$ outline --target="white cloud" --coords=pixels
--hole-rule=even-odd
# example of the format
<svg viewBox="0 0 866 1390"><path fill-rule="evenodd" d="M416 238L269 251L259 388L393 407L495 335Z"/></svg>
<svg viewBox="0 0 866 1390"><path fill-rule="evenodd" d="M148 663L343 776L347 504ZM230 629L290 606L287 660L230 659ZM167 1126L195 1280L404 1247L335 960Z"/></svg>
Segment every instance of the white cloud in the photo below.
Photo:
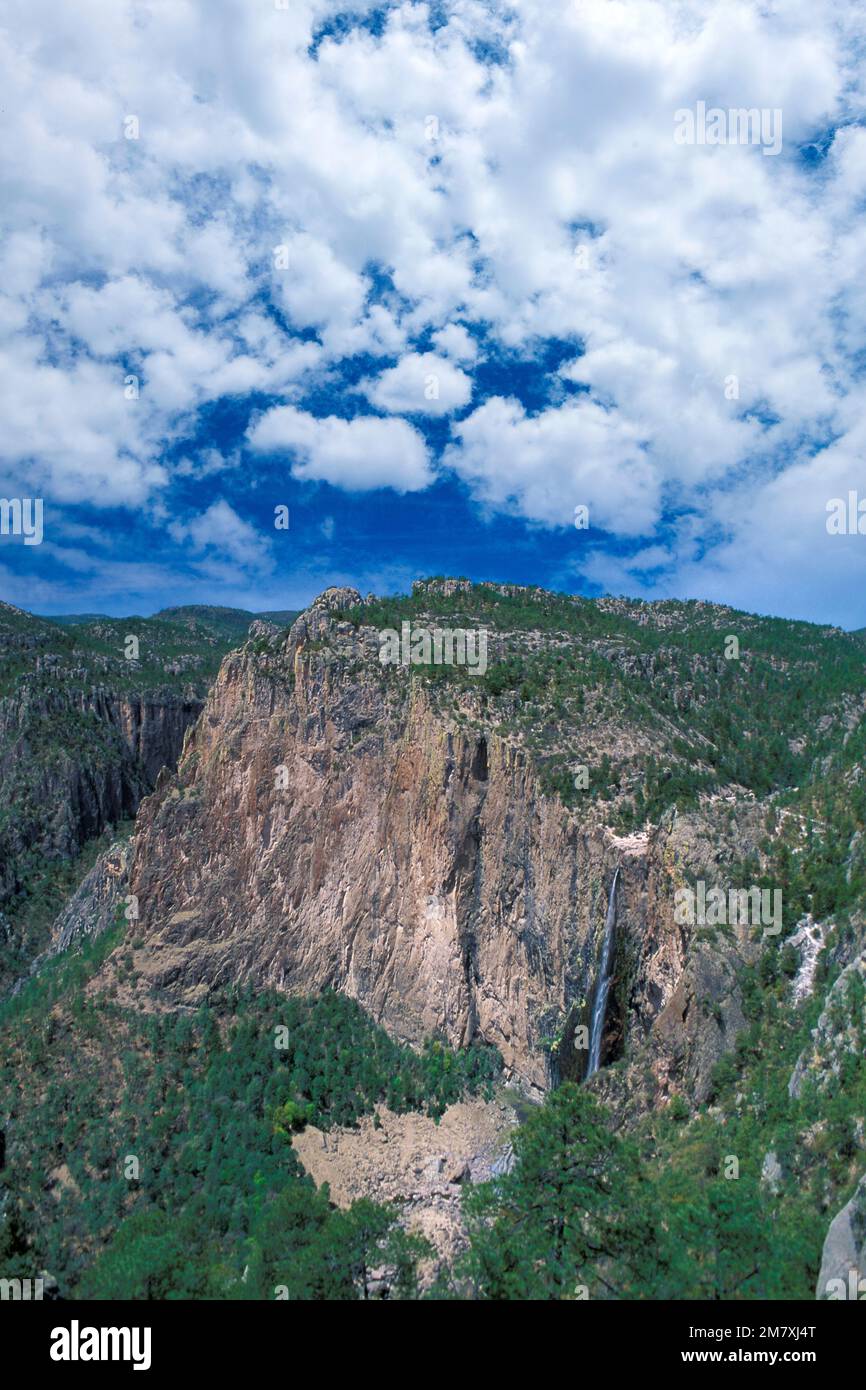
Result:
<svg viewBox="0 0 866 1390"><path fill-rule="evenodd" d="M447 325L433 335L433 341L443 354L457 362L465 364L472 364L477 360L478 352L476 342L462 324L454 323Z"/></svg>
<svg viewBox="0 0 866 1390"><path fill-rule="evenodd" d="M640 433L625 420L583 397L529 417L518 402L496 397L488 401L454 429L459 443L446 453L446 462L450 463L483 503L498 510L509 510L550 526L573 526L575 506L589 507L589 524L625 536L648 534L659 515L659 476L641 447Z"/></svg>
<svg viewBox="0 0 866 1390"><path fill-rule="evenodd" d="M792 518L815 451L830 437L855 487L866 302L864 8L852 0L590 0L568 5L522 0L509 7L459 0L433 31L427 4L393 3L379 34L360 26L309 49L316 30L338 9L330 0L294 0L287 11L265 4L105 6L101 1L8 0L0 43L6 126L0 168L6 191L0 241L1 477L29 479L58 501L157 508L170 483L175 446L194 430L198 410L221 397L269 393L284 403L261 417L250 436L257 447L291 450L294 474L357 490L381 486L417 491L437 477L420 436L401 419L316 420L298 408L309 380L338 382L341 359L366 354L399 362L363 383L374 405L392 414L446 414L468 406L478 334L487 357L514 348L529 366L550 337L576 344L561 377L586 391L562 401L563 382L550 381L552 404L532 415L496 396L456 426L447 461L482 504L547 525L567 525L570 505L585 499L602 525L622 536L648 536L665 509L670 560L664 581L784 595L769 562L734 563L726 548L752 498L767 494L793 508L782 552L805 585L813 540ZM777 158L748 147L684 147L673 142L674 112L696 103L781 108L785 147ZM852 589L866 580L866 565L851 546L827 557ZM123 396L122 378L131 363L143 387L133 410ZM424 396L424 376L439 374L439 401ZM697 569L692 529L709 536ZM127 114L140 120L138 140L123 138ZM813 162L798 157L797 142L812 145ZM273 263L279 245L288 248L285 270Z"/></svg>
<svg viewBox="0 0 866 1390"><path fill-rule="evenodd" d="M337 327L358 320L364 304L366 287L364 279L341 262L328 244L303 232L274 247L275 260L274 281L275 294L297 326L323 328L333 324ZM284 257L284 266L279 260Z"/></svg>
<svg viewBox="0 0 866 1390"><path fill-rule="evenodd" d="M268 453L288 452L294 455L292 474L299 479L327 482L350 491L361 491L389 487L399 492L410 492L425 488L434 478L423 437L405 421L367 416L346 420L335 417L319 418L290 406L272 408L262 416L249 432L249 442L255 450Z"/></svg>
<svg viewBox="0 0 866 1390"><path fill-rule="evenodd" d="M377 379L362 384L361 388L372 403L381 409L393 413L443 415L451 413L467 405L472 395L472 379L445 358L430 353L416 354L404 356L396 366L383 372Z"/></svg>
<svg viewBox="0 0 866 1390"><path fill-rule="evenodd" d="M228 559L245 570L269 570L274 567L270 544L253 525L242 517L223 499L218 499L203 512L184 522L171 522L167 530L178 544L189 545L194 553L205 556L205 565Z"/></svg>
<svg viewBox="0 0 866 1390"><path fill-rule="evenodd" d="M156 462L158 421L146 403L125 398L123 374L109 366L86 359L55 366L40 361L28 339L0 351L0 417L4 423L0 440L0 472L5 494L42 495L56 501L76 503L85 495L97 506L140 506L167 478L165 467Z"/></svg>

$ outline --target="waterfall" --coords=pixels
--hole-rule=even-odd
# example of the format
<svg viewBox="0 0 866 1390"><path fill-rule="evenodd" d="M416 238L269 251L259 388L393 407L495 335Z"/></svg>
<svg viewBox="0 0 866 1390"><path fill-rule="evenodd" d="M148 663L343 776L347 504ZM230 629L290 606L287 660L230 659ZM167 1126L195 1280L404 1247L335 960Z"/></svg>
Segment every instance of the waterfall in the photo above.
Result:
<svg viewBox="0 0 866 1390"><path fill-rule="evenodd" d="M588 1067L586 1074L587 1078L598 1071L600 1064L602 1036L612 976L614 936L616 913L616 888L619 871L617 866L611 885L604 927L604 932L599 974L593 1005L591 1020Z"/></svg>

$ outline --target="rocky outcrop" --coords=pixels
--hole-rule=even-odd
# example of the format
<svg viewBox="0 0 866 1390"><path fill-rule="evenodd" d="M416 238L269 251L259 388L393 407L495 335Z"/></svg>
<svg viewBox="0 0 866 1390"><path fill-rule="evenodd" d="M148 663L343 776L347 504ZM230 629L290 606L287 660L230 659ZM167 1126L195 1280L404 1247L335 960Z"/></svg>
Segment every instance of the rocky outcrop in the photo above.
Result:
<svg viewBox="0 0 866 1390"><path fill-rule="evenodd" d="M752 833L747 819L723 837L712 812L668 821L648 835L619 840L598 821L578 821L556 797L543 795L532 756L486 715L482 699L464 691L460 710L449 713L424 681L378 663L378 634L340 618L362 600L356 590L330 590L299 618L285 639L249 645L225 660L201 718L187 740L178 772L144 803L138 822L132 889L139 899L143 940L134 964L149 985L169 1001L193 1003L218 984L248 981L298 993L336 988L353 996L396 1037L413 1042L435 1032L457 1046L479 1036L499 1047L508 1073L536 1092L586 1066L574 1025L590 996L597 969L608 891L618 865L617 963L602 1060L618 1055L628 1033L638 1044L652 1032L662 1043L658 1087L705 1086L707 1070L743 1021L736 1001L735 962L749 951L746 939L724 938L717 950L674 922L674 894L686 863L719 871L719 860L739 854ZM708 1013L706 999L723 1001Z"/></svg>
<svg viewBox="0 0 866 1390"><path fill-rule="evenodd" d="M59 954L84 938L99 936L116 922L127 891L132 852L128 841L116 841L103 853L83 880L58 917L52 930L52 943L47 955Z"/></svg>
<svg viewBox="0 0 866 1390"><path fill-rule="evenodd" d="M448 578L443 579L416 580L413 584L412 595L440 595L447 598L457 593L470 593L472 586L472 581L468 579Z"/></svg>
<svg viewBox="0 0 866 1390"><path fill-rule="evenodd" d="M764 1155L761 1172L761 1181L774 1195L778 1195L781 1185L784 1180L784 1171L775 1152L771 1150Z"/></svg>
<svg viewBox="0 0 866 1390"><path fill-rule="evenodd" d="M788 943L797 951L800 963L795 977L792 983L792 1001L797 1004L810 997L814 989L819 959L832 923L815 922L810 914L806 914L798 923L795 931L788 939Z"/></svg>
<svg viewBox="0 0 866 1390"><path fill-rule="evenodd" d="M128 890L132 853L130 842L118 840L100 855L67 902L52 926L50 945L31 961L28 974L20 977L12 987L11 995L18 994L31 976L35 975L49 959L79 945L84 939L98 937L118 922Z"/></svg>
<svg viewBox="0 0 866 1390"><path fill-rule="evenodd" d="M624 1123L679 1093L691 1106L703 1104L710 1096L714 1066L734 1046L738 1034L746 1025L741 993L742 967L756 964L762 949L760 931L745 923L713 927L677 924L674 893L688 881L701 880L727 889L732 886L728 866L736 863L741 847L753 848L760 835L760 813L755 805L742 806L735 821L719 815L719 805L711 800L699 811L667 817L649 836L636 864L625 857L621 909L626 921L626 942L617 967L617 998L607 1026L619 1029L620 1038L608 1041L608 1060L623 1052L621 1067L600 1072L591 1084Z"/></svg>
<svg viewBox="0 0 866 1390"><path fill-rule="evenodd" d="M849 1300L862 1301L866 1296L866 1175L860 1181L854 1194L832 1221L823 1248L821 1266L816 1287L816 1299Z"/></svg>
<svg viewBox="0 0 866 1390"><path fill-rule="evenodd" d="M460 1203L466 1184L486 1181L508 1167L510 1150L508 1138L518 1122L514 1109L505 1102L473 1099L450 1106L438 1120L414 1113L398 1115L380 1105L373 1116L362 1117L357 1127L323 1131L311 1125L293 1139L293 1150L318 1185L328 1182L332 1200L343 1208L362 1197L396 1204L405 1228L426 1237L435 1252L435 1260L422 1271L427 1283L441 1265L450 1265L467 1244Z"/></svg>
<svg viewBox="0 0 866 1390"><path fill-rule="evenodd" d="M807 1081L811 1079L819 1090L823 1090L840 1076L846 1055L862 1056L866 1039L866 950L842 971L831 988L809 1044L799 1056L789 1082L788 1091L792 1098L799 1098Z"/></svg>

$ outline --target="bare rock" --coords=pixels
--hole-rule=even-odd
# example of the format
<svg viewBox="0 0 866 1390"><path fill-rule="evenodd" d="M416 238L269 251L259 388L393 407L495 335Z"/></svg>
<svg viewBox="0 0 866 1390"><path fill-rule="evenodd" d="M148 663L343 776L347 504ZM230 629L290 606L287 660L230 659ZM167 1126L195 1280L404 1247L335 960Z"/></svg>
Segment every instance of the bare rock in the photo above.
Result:
<svg viewBox="0 0 866 1390"><path fill-rule="evenodd" d="M101 855L59 915L52 930L53 941L48 954L54 955L66 950L74 943L86 936L96 937L116 923L120 903L127 891L132 854L130 842L116 841Z"/></svg>
<svg viewBox="0 0 866 1390"><path fill-rule="evenodd" d="M845 1054L859 1052L859 1039L866 1025L866 1005L857 1001L862 992L854 987L855 980L866 986L866 951L864 951L841 972L830 990L810 1042L798 1058L788 1086L790 1097L800 1097L806 1078L812 1078L821 1090L832 1076L838 1076Z"/></svg>
<svg viewBox="0 0 866 1390"><path fill-rule="evenodd" d="M733 814L729 802L665 821L644 835L617 837L598 818L580 821L555 796L545 795L532 754L486 717L480 701L469 691L455 720L437 702L436 693L398 668L382 669L375 629L342 620L341 613L362 603L357 590L333 587L302 613L281 645L262 655L247 647L226 657L174 777L165 779L139 812L131 887L141 904L144 947L135 960L144 982L169 1003L194 1004L216 985L249 982L297 993L344 990L399 1039L413 1043L437 1033L455 1047L480 1037L500 1049L508 1075L534 1095L586 1068L576 1035L595 982L609 887L618 867L617 964L602 1052L603 1064L618 1056L627 1034L637 1048L651 1039L660 1059L654 1086L658 1096L677 1086L702 1099L712 1066L742 1026L736 974L752 945L737 933L712 943L674 922L674 896L687 867L715 881L762 837L762 808L754 802Z"/></svg>
<svg viewBox="0 0 866 1390"><path fill-rule="evenodd" d="M853 1196L832 1221L823 1247L821 1267L816 1288L816 1299L862 1299L866 1294L866 1175L863 1176Z"/></svg>
<svg viewBox="0 0 866 1390"><path fill-rule="evenodd" d="M783 1170L777 1156L774 1151L768 1151L764 1157L761 1174L761 1180L773 1194L778 1193L784 1176Z"/></svg>
<svg viewBox="0 0 866 1390"><path fill-rule="evenodd" d="M430 1240L437 1258L425 1273L428 1281L440 1263L450 1263L466 1242L461 1212L461 1190L464 1183L486 1181L502 1170L503 1153L510 1152L509 1136L518 1122L514 1109L506 1102L471 1099L449 1107L438 1121L416 1113L398 1115L381 1105L374 1116L363 1117L357 1127L329 1130L327 1150L321 1146L321 1132L311 1125L293 1138L294 1152L318 1185L328 1181L332 1200L344 1208L360 1197L394 1203L401 1211L403 1225ZM382 1146L382 1135L387 1135L388 1145Z"/></svg>

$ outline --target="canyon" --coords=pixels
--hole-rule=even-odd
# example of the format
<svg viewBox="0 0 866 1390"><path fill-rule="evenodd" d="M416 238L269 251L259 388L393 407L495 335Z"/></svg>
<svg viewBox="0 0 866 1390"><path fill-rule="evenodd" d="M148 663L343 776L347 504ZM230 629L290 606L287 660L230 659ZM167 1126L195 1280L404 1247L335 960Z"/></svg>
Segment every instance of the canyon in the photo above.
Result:
<svg viewBox="0 0 866 1390"><path fill-rule="evenodd" d="M865 657L859 635L759 619L712 605L581 599L530 588L447 579L419 581L410 595L384 600L347 587L328 589L292 621L179 608L156 620L82 619L69 638L19 610L0 610L9 676L0 696L7 815L0 818L8 908L5 1006L12 1020L0 1124L12 1174L31 1193L15 1220L49 1202L81 1203L95 1232L103 1228L114 1151L138 1094L134 1058L154 1068L136 1145L156 1146L141 1203L118 1197L145 1221L161 1220L171 1162L169 1193L191 1192L185 1172L256 1208L255 1192L219 1176L242 1113L253 1165L284 1142L297 1169L274 1168L275 1192L305 1172L347 1222L368 1202L389 1204L405 1233L430 1242L418 1268L422 1293L457 1275L479 1231L466 1223L467 1193L520 1172L523 1135L569 1095L600 1102L612 1135L637 1136L661 1186L709 1142L743 1163L751 1198L813 1224L797 1289L815 1288L824 1236L826 1270L858 1257L864 1118L857 1088L866 1014L863 997L865 845L860 829ZM456 663L382 663L382 636L412 628L486 632L489 660L484 673ZM96 1152L44 1133L49 1096L77 1108L80 1070L92 1077L81 1094L100 1114ZM81 864L55 914L32 925L34 863L65 864ZM740 902L751 886L773 903L772 930L747 912L682 911L682 903ZM335 1040L315 1058L315 1034L281 1022L290 1004L323 1010ZM96 1252L94 1236L80 1249L63 1244L43 1261L75 1282ZM118 637L138 626L147 638L135 670L115 659ZM273 1026L300 1051L293 1071L274 1073ZM377 1297L401 1296L395 1266L362 1282ZM207 1068L229 1062L236 1019L246 1048L210 1092ZM190 1135L161 1117L193 1104L205 1104ZM23 1104L33 1047L48 1088ZM376 1081L367 1054L387 1046L399 1050ZM732 631L739 634L739 660L724 657ZM351 1019L327 1001L357 1004ZM789 1276L768 1272L770 1291Z"/></svg>
<svg viewBox="0 0 866 1390"><path fill-rule="evenodd" d="M499 1048L507 1077L539 1097L562 1077L583 1077L588 1058L574 1043L577 1028L586 1022L601 957L607 903L613 875L620 872L617 980L599 1042L599 1059L613 1060L628 1033L637 1044L651 1039L660 1097L684 1083L701 1099L713 1064L741 1025L734 965L755 954L748 931L708 944L674 920L675 894L687 870L714 872L757 834L755 808L747 802L731 835L716 806L669 818L646 834L618 838L597 814L582 822L543 788L527 750L497 730L470 686L461 697L463 718L444 717L429 689L379 665L377 631L341 622L339 612L362 601L356 591L332 590L321 596L290 630L227 657L185 746L175 776L164 776L139 813L130 882L141 914L133 967L145 986L169 1006L192 1006L216 985L240 981L297 993L344 990L396 1037L415 1044L435 1033L457 1048L478 1037ZM707 1019L691 1010L697 987L712 991L718 1009Z"/></svg>

